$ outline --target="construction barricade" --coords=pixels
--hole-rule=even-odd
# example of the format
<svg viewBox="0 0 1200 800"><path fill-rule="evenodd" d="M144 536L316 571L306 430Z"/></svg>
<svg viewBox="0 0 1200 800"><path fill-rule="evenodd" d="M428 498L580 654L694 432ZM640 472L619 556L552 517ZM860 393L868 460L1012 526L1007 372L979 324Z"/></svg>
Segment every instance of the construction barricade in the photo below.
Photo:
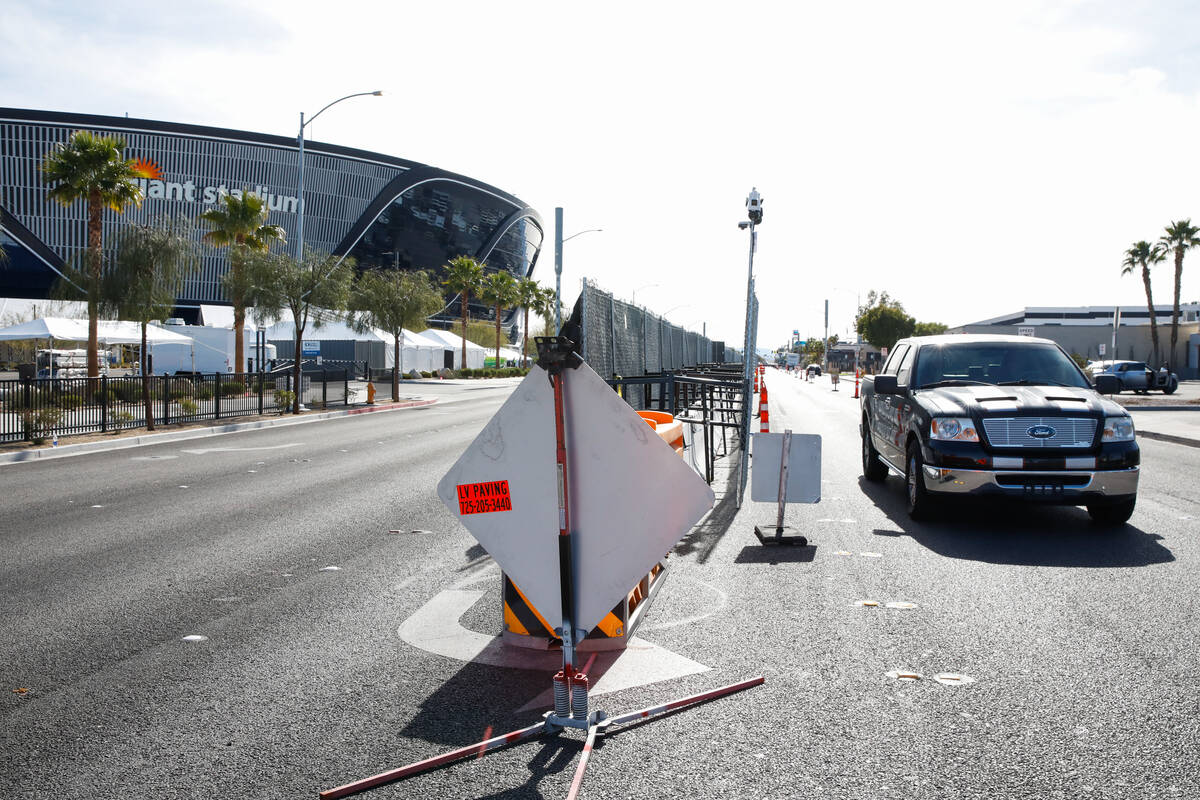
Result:
<svg viewBox="0 0 1200 800"><path fill-rule="evenodd" d="M620 649L626 647L631 636L660 588L666 572L666 564L660 560L577 646L580 651L594 651ZM551 649L561 646L561 640L544 618L509 577L502 573L503 613L503 642L531 649ZM658 435L682 457L684 448L683 424L670 413L646 410L637 412Z"/></svg>

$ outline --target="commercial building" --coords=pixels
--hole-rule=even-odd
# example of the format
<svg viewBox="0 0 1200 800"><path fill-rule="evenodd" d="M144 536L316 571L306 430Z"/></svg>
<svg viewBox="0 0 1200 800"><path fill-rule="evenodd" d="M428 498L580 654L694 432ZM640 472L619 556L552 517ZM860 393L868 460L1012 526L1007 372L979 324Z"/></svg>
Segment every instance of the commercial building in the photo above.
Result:
<svg viewBox="0 0 1200 800"><path fill-rule="evenodd" d="M1054 340L1069 353L1077 354L1089 360L1119 359L1151 362L1153 353L1149 310L1144 303L1139 306L1029 307L1017 312L953 328L948 333L986 333L1031 335ZM1200 379L1200 303L1181 303L1177 349L1178 357L1172 366L1181 379ZM1168 361L1172 305L1156 305L1154 309L1159 341L1159 363Z"/></svg>
<svg viewBox="0 0 1200 800"><path fill-rule="evenodd" d="M49 199L40 168L46 155L80 129L123 138L126 156L136 161L144 203L121 214L105 211L103 224L106 247L112 247L122 226L145 222L164 215L196 217L218 205L224 195L251 191L265 199L270 212L268 222L283 227L294 250L298 217L299 153L296 139L227 129L118 117L0 108L0 242L9 258L0 275L0 297L45 298L66 264L79 257L86 247L86 208L82 200L66 208ZM506 270L518 278L532 274L544 239L542 222L535 210L513 195L475 179L392 156L307 140L304 145L305 171L304 240L308 247L357 258L360 267L439 270L450 259L463 254L486 262L489 270ZM204 246L200 271L185 284L176 315L192 323L201 322L201 304L229 304L220 279L229 266L227 252ZM450 296L441 317L445 322L458 317L459 304ZM492 309L473 299L472 317L488 319ZM511 311L504 324L516 324Z"/></svg>

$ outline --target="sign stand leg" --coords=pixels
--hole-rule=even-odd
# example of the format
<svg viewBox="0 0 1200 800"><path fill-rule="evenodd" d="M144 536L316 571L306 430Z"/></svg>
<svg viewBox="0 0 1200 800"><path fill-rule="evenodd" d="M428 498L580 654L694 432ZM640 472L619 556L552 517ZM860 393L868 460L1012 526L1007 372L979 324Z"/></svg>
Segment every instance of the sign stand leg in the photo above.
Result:
<svg viewBox="0 0 1200 800"><path fill-rule="evenodd" d="M787 532L793 530L783 524L787 493L788 471L792 431L786 430L783 435L781 451L781 462L779 472L778 499L777 519L772 533L769 528L765 533L763 527L755 525L754 532L762 544L784 544L806 546L807 538L799 534Z"/></svg>
<svg viewBox="0 0 1200 800"><path fill-rule="evenodd" d="M576 799L597 737L613 726L631 723L709 701L762 684L763 676L610 718L600 710L588 712L588 670L595 655L581 672L574 668L575 644L587 632L573 630L574 610L566 443L563 395L565 370L576 368L582 362L571 340L561 337L535 337L539 356L538 365L548 372L554 391L557 475L559 510L559 561L563 627L559 632L562 637L563 669L553 677L555 707L537 724L319 793L320 800L336 800L444 766L472 756L479 758L498 749L549 734L556 735L568 727L587 731L581 756L566 799Z"/></svg>

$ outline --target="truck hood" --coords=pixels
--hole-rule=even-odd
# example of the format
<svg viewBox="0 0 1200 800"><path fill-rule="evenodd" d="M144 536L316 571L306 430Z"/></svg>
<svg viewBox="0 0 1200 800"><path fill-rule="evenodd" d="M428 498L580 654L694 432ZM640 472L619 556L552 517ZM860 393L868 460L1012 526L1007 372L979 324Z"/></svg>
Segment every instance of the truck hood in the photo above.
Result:
<svg viewBox="0 0 1200 800"><path fill-rule="evenodd" d="M1016 414L1034 416L1069 416L1081 414L1088 416L1121 416L1127 414L1122 407L1091 389L1054 386L964 386L913 390L912 397L933 415L966 416L974 417L1011 415Z"/></svg>

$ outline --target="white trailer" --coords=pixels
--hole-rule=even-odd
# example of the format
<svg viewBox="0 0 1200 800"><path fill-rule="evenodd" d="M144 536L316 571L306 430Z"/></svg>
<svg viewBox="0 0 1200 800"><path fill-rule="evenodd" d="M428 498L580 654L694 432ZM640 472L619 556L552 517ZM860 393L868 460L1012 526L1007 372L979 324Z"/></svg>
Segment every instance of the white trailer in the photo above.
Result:
<svg viewBox="0 0 1200 800"><path fill-rule="evenodd" d="M228 328L182 325L168 325L169 330L191 337L193 342L184 344L156 344L151 347L152 365L153 374L174 374L178 372L231 373L235 370L235 330ZM244 332L244 355L246 372L254 372L260 368L254 330L247 328ZM276 358L276 347L266 343L263 348L263 363L268 364Z"/></svg>

